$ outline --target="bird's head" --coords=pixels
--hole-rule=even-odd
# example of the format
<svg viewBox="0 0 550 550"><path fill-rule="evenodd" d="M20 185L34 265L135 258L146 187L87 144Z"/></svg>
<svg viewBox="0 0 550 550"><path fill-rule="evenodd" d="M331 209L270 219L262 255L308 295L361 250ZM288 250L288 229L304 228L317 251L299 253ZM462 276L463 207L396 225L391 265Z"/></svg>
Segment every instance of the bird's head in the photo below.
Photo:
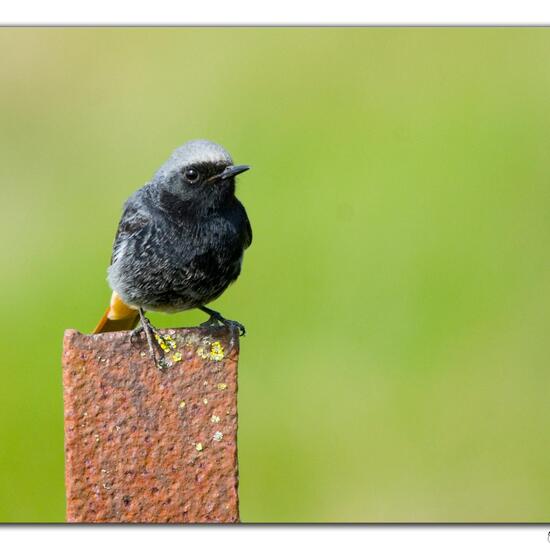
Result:
<svg viewBox="0 0 550 550"><path fill-rule="evenodd" d="M246 165L234 165L231 156L222 146L207 140L194 140L186 143L174 151L171 156L159 170L154 179L159 185L165 196L163 201L169 201L172 195L176 200L194 204L196 208L209 208L219 206L232 197L235 191L235 177L250 168Z"/></svg>

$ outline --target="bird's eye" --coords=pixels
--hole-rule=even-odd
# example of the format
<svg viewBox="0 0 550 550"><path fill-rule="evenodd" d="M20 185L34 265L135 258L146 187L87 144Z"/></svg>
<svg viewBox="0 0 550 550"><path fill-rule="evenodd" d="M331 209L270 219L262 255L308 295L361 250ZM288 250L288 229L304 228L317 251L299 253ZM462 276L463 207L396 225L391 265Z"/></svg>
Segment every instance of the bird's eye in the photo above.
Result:
<svg viewBox="0 0 550 550"><path fill-rule="evenodd" d="M197 170L193 168L190 168L184 171L186 172L184 173L185 177L188 181L192 183L196 182L199 178L200 174L199 174L198 170Z"/></svg>

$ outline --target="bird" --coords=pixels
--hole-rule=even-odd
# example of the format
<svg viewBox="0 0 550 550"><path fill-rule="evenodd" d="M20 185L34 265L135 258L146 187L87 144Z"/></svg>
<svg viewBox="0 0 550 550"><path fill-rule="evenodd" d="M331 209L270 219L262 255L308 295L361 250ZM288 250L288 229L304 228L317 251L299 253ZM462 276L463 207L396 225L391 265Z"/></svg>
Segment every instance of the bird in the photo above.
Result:
<svg viewBox="0 0 550 550"><path fill-rule="evenodd" d="M132 337L144 332L152 359L161 371L167 366L158 349L164 342L144 313L148 311L174 313L197 308L208 314L210 318L200 326L226 326L245 334L244 325L225 317L206 306L221 295L240 275L244 252L252 244L252 228L245 209L236 196L236 176L248 170L251 166L234 164L231 155L221 145L205 139L187 141L174 151L168 159L145 185L135 191L125 202L113 245L107 280L112 290L110 304L94 330L94 334L132 329Z"/></svg>

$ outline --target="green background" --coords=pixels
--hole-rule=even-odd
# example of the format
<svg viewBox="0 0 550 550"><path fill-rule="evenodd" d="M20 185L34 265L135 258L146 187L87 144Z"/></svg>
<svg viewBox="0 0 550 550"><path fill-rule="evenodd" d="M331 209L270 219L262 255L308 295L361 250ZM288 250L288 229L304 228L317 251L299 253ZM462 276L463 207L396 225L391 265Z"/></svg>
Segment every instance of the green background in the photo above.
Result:
<svg viewBox="0 0 550 550"><path fill-rule="evenodd" d="M207 138L225 145L238 163L250 163L254 169L239 179L238 194L251 217L255 241L246 255L241 278L214 306L247 326L240 362L240 491L242 520L267 522L548 521L550 517L550 276L550 29L416 28L0 29L0 232L2 243L0 342L0 521L64 521L63 419L60 359L63 329L92 330L111 294L104 277L123 200L148 179L174 148L191 138ZM191 325L205 320L205 315L193 311L175 316L151 315L158 326Z"/></svg>

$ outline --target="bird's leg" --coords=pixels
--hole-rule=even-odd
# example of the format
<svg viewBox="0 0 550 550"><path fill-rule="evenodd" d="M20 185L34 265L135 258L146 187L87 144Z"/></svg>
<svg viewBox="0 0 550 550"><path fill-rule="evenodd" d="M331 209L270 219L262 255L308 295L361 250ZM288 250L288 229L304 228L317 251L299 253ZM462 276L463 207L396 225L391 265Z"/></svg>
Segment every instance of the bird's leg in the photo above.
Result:
<svg viewBox="0 0 550 550"><path fill-rule="evenodd" d="M141 324L139 327L132 332L131 338L142 331L145 333L150 353L155 365L159 370L163 370L168 367L168 365L163 357L158 355L159 350L158 347L162 347L162 343L164 343L164 339L152 325L145 315L144 310L139 307L139 312ZM157 344L156 346L154 341L155 339Z"/></svg>
<svg viewBox="0 0 550 550"><path fill-rule="evenodd" d="M210 315L209 320L199 326L209 327L223 325L230 328L237 328L241 336L243 336L246 334L246 330L244 326L240 323L233 320L225 319L220 313L213 310L204 306L198 306L200 310Z"/></svg>

